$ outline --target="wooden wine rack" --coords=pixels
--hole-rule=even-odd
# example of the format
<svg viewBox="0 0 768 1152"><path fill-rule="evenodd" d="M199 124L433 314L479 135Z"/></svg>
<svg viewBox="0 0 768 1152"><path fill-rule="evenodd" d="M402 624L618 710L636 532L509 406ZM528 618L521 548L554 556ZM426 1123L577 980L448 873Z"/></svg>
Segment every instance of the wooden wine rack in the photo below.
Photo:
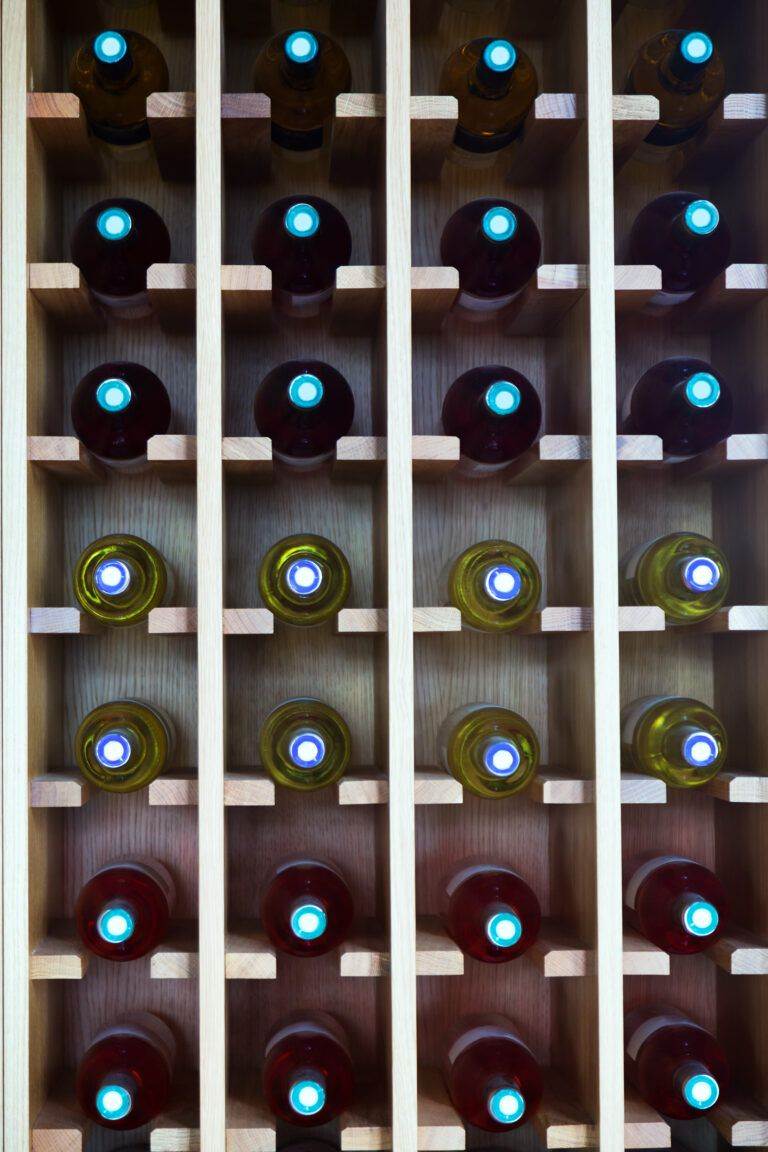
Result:
<svg viewBox="0 0 768 1152"><path fill-rule="evenodd" d="M89 1132L73 1101L73 1070L91 1034L121 1011L141 1005L166 1016L180 1040L180 1071L173 1105L142 1135L154 1151L268 1152L285 1139L258 1095L258 1062L267 1028L293 1007L328 1008L349 1028L363 1087L352 1110L324 1135L345 1150L503 1148L712 1148L768 1145L768 711L763 704L768 661L768 387L762 377L768 346L768 179L768 11L762 0L681 0L663 13L618 0L502 0L492 17L462 15L435 0L384 0L337 6L336 34L350 57L357 92L338 98L329 174L272 162L267 99L247 92L254 55L280 16L279 1L174 0L110 14L110 21L146 30L167 56L174 89L147 102L155 158L143 169L102 164L64 77L69 56L99 18L99 0L2 0L2 623L4 1135L7 1152L108 1152L125 1142ZM623 1086L622 998L672 999L717 1031L734 1065L737 1093L706 1122L675 1129ZM459 286L455 270L439 266L438 236L450 212L473 196L497 193L524 204L543 231L543 263L512 324L441 329ZM619 95L631 52L657 28L701 22L716 32L733 88L683 171L642 167L632 156L659 113L654 98ZM445 1027L464 1011L508 1012L546 1066L546 1100L532 1127L495 1141L466 1130L448 1101L438 1073ZM446 163L457 114L454 100L435 95L441 61L470 36L508 31L532 54L542 85L521 145L506 166L465 171ZM255 214L277 196L304 191L329 196L353 229L353 265L339 270L329 326L273 326L270 271L249 262ZM252 390L268 368L292 355L302 334L302 350L334 363L350 378L358 404L353 434L340 442L331 479L275 475L269 441L253 436ZM673 959L622 927L621 857L648 846L685 852L716 868L732 894L738 930L700 958ZM734 231L734 262L704 296L662 325L640 313L661 282L658 268L623 265L628 226L643 203L671 186L713 193ZM86 205L117 191L147 199L169 224L174 263L150 268L151 322L107 330L68 254L70 226ZM545 413L542 440L502 478L473 486L454 482L458 441L438 433L441 396L460 371L493 361L518 367L540 388ZM473 852L498 853L536 886L546 917L541 939L526 959L497 968L466 961L436 922L436 879L449 863ZM71 926L76 891L95 867L118 853L150 852L169 863L181 900L173 932L146 962L114 967L85 955ZM650 363L686 350L723 368L737 397L736 432L715 449L682 465L665 463L657 437L617 435L616 404ZM71 434L68 399L80 375L99 361L124 357L147 363L170 387L174 431L150 443L148 474L110 479ZM708 699L724 718L732 748L728 770L696 796L670 794L659 780L619 772L619 701L666 690ZM362 917L362 933L333 956L305 963L276 955L256 923L258 879L288 848L332 854L350 877ZM733 561L732 603L704 626L673 632L656 609L618 606L619 552L658 533L683 527L713 535ZM492 804L475 799L435 766L436 727L452 707L482 698L520 709L541 735L545 766L523 799ZM72 766L71 737L79 717L109 696L135 694L166 707L180 732L175 769L134 797L95 795ZM173 607L154 610L147 628L116 635L100 632L72 606L68 572L89 539L119 529L147 536L169 558L178 579ZM530 549L544 573L544 606L522 634L497 638L462 631L457 611L442 605L438 575L445 562L476 539L502 535ZM343 711L354 733L355 767L335 788L311 797L284 795L257 765L257 730L270 707L296 694L317 694ZM354 574L354 596L331 630L287 631L258 604L256 565L277 537L302 529L324 532L346 551Z"/></svg>

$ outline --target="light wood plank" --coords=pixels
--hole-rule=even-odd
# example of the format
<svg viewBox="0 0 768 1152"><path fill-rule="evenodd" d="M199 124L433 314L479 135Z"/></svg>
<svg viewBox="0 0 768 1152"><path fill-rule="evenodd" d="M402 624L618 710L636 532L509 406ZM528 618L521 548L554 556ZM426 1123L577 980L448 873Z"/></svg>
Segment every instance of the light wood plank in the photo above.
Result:
<svg viewBox="0 0 768 1152"><path fill-rule="evenodd" d="M226 935L226 979L231 980L248 979L269 980L277 978L277 962L275 950L263 931L254 924L239 923L231 926Z"/></svg>
<svg viewBox="0 0 768 1152"><path fill-rule="evenodd" d="M107 469L94 458L77 438L72 436L30 436L27 440L29 462L38 468L62 480L69 480L81 482L105 482Z"/></svg>
<svg viewBox="0 0 768 1152"><path fill-rule="evenodd" d="M466 1148L466 1131L461 1120L450 1101L441 1076L437 1070L423 1067L419 1070L418 1097L418 1118L417 1149L421 1152L458 1152Z"/></svg>
<svg viewBox="0 0 768 1152"><path fill-rule="evenodd" d="M768 776L751 773L741 773L730 771L723 771L702 787L702 791L718 800L734 803L760 804L768 802Z"/></svg>
<svg viewBox="0 0 768 1152"><path fill-rule="evenodd" d="M579 942L568 928L550 921L544 921L537 939L526 953L526 957L538 968L545 978L580 977L591 975L594 971L594 954Z"/></svg>
<svg viewBox="0 0 768 1152"><path fill-rule="evenodd" d="M105 325L104 318L95 305L85 280L80 271L73 263L34 263L29 265L28 280L30 291L45 311L53 318L57 325L69 330L91 332L101 330Z"/></svg>
<svg viewBox="0 0 768 1152"><path fill-rule="evenodd" d="M392 1147L392 1131L390 1122L388 1102L382 1095L380 1086L371 1087L363 1086L359 1089L353 1104L339 1119L340 1145L342 1152L384 1152Z"/></svg>
<svg viewBox="0 0 768 1152"><path fill-rule="evenodd" d="M768 973L768 942L742 929L733 929L725 933L706 953L720 968L733 975L763 975Z"/></svg>
<svg viewBox="0 0 768 1152"><path fill-rule="evenodd" d="M710 1122L732 1147L745 1147L762 1148L768 1144L768 1112L754 1101L737 1097L719 1105L710 1115Z"/></svg>
<svg viewBox="0 0 768 1152"><path fill-rule="evenodd" d="M623 976L664 976L670 974L670 959L669 954L665 952L632 928L625 927L623 935Z"/></svg>
<svg viewBox="0 0 768 1152"><path fill-rule="evenodd" d="M264 1102L257 1094L256 1086L242 1075L234 1075L232 1080L226 1107L226 1152L274 1152L277 1147L275 1121Z"/></svg>
<svg viewBox="0 0 768 1152"><path fill-rule="evenodd" d="M621 804L663 804L667 802L667 787L663 781L649 775L628 771L622 771L620 779L620 792Z"/></svg>
<svg viewBox="0 0 768 1152"><path fill-rule="evenodd" d="M58 773L47 773L31 777L29 784L29 805L33 808L80 808L87 802L89 795L88 784L80 774L75 772L60 772Z"/></svg>
<svg viewBox="0 0 768 1152"><path fill-rule="evenodd" d="M597 1126L589 1120L583 1109L573 1098L572 1091L559 1076L551 1072L546 1075L544 1093L540 1107L533 1121L534 1126L545 1148L552 1149L594 1148L597 1143Z"/></svg>
<svg viewBox="0 0 768 1152"><path fill-rule="evenodd" d="M198 946L196 925L188 922L177 922L171 925L165 939L152 952L150 958L150 975L152 979L193 979L198 977Z"/></svg>
<svg viewBox="0 0 768 1152"><path fill-rule="evenodd" d="M88 1134L92 1128L90 1122L82 1115L76 1102L72 1088L68 1085L54 1090L53 1094L46 1100L35 1119L29 1142L30 1152L83 1152ZM15 1146L21 1149L25 1148L21 1141ZM23 1138L26 1143L27 1138L26 1133Z"/></svg>
<svg viewBox="0 0 768 1152"><path fill-rule="evenodd" d="M447 153L453 141L458 115L458 100L452 96L426 95L410 95L410 124L413 180L417 181L438 179Z"/></svg>
<svg viewBox="0 0 768 1152"><path fill-rule="evenodd" d="M633 1087L627 1085L624 1107L624 1146L627 1150L636 1149L667 1148L671 1147L671 1131L669 1125L655 1110L645 1103Z"/></svg>
<svg viewBox="0 0 768 1152"><path fill-rule="evenodd" d="M461 976L464 972L464 956L460 948L447 934L439 920L434 917L420 917L417 922L416 945L416 970L418 976Z"/></svg>
<svg viewBox="0 0 768 1152"><path fill-rule="evenodd" d="M27 119L42 144L47 158L57 173L68 180L100 180L103 176L103 165L97 153L80 100L71 92L28 92L27 97Z"/></svg>
<svg viewBox="0 0 768 1152"><path fill-rule="evenodd" d="M617 172L631 157L658 121L659 117L659 103L657 97L648 95L613 95L612 103L614 166Z"/></svg>
<svg viewBox="0 0 768 1152"><path fill-rule="evenodd" d="M163 92L151 94L147 100L147 121L159 170L165 181L193 180L195 171L195 124L196 104L194 92Z"/></svg>
<svg viewBox="0 0 768 1152"><path fill-rule="evenodd" d="M32 948L30 958L30 980L81 980L87 972L90 954L78 937L72 923L53 926L50 934L40 941Z"/></svg>

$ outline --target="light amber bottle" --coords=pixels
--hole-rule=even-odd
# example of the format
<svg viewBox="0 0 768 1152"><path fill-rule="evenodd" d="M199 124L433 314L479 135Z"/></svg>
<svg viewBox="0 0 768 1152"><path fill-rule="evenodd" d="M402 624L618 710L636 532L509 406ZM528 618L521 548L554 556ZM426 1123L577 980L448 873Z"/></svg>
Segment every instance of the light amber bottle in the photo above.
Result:
<svg viewBox="0 0 768 1152"><path fill-rule="evenodd" d="M93 134L118 150L130 149L148 140L150 136L146 108L147 97L153 93L167 91L169 84L168 68L162 53L156 45L140 33L126 29L102 31L77 51L71 62L69 79L72 92L80 98Z"/></svg>
<svg viewBox="0 0 768 1152"><path fill-rule="evenodd" d="M290 153L305 153L318 150L327 142L328 128L334 114L336 96L351 88L350 66L343 49L327 34L307 29L298 29L279 34L269 41L257 58L254 73L254 89L269 96L271 103L271 130L273 143Z"/></svg>
<svg viewBox="0 0 768 1152"><path fill-rule="evenodd" d="M535 69L527 54L508 40L485 37L468 42L454 51L443 66L440 82L440 94L455 97L458 102L458 120L454 141L457 148L470 153L493 153L511 143L520 131L537 95L538 81Z"/></svg>

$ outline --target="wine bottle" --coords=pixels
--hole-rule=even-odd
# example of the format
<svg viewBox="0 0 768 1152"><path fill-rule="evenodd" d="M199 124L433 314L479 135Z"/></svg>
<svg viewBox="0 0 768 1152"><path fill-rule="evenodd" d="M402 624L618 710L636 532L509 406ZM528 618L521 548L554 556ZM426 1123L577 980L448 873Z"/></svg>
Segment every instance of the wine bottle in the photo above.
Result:
<svg viewBox="0 0 768 1152"><path fill-rule="evenodd" d="M296 1012L287 1017L272 1030L265 1048L262 1078L264 1097L269 1108L278 1117L296 1126L314 1126L326 1123L345 1111L353 1098L355 1075L349 1046L345 1032L334 1018L323 1012Z"/></svg>
<svg viewBox="0 0 768 1152"><path fill-rule="evenodd" d="M301 791L311 791L331 785L340 779L348 766L351 753L351 736L348 726L342 716L327 704L311 698L298 698L282 703L268 715L262 727L259 739L262 765L277 783Z"/></svg>
<svg viewBox="0 0 768 1152"><path fill-rule="evenodd" d="M327 953L342 944L348 937L354 914L353 899L345 878L337 866L327 861L309 857L289 859L276 867L268 878L261 901L261 918L263 927L275 947L293 956L314 957Z"/></svg>
<svg viewBox="0 0 768 1152"><path fill-rule="evenodd" d="M620 575L621 590L625 599L631 603L657 606L663 609L668 622L680 625L695 623L711 617L725 602L730 580L729 564L723 552L705 536L690 532L675 532L640 545L622 559Z"/></svg>
<svg viewBox="0 0 768 1152"><path fill-rule="evenodd" d="M84 549L75 566L73 585L75 597L82 610L103 625L115 627L130 626L144 621L153 608L161 605L170 591L170 575L164 559L153 546L141 538L126 534L113 534L96 539Z"/></svg>
<svg viewBox="0 0 768 1152"><path fill-rule="evenodd" d="M535 611L541 594L541 577L533 558L521 547L503 540L487 540L472 545L450 564L446 573L449 602L461 612L463 624L469 628L489 632L511 631L521 626Z"/></svg>
<svg viewBox="0 0 768 1152"><path fill-rule="evenodd" d="M458 100L458 120L454 140L456 147L469 153L494 153L511 143L521 130L538 92L538 80L534 65L527 54L508 40L483 37L464 44L453 52L443 66L440 81L440 95L453 96Z"/></svg>
<svg viewBox="0 0 768 1152"><path fill-rule="evenodd" d="M98 1125L120 1130L134 1129L151 1121L165 1108L170 1094L176 1051L175 1039L169 1027L156 1016L146 1011L129 1015L104 1028L94 1037L79 1064L76 1083L76 1094L82 1112Z"/></svg>
<svg viewBox="0 0 768 1152"><path fill-rule="evenodd" d="M348 60L342 48L329 36L319 31L299 29L281 33L267 43L257 57L254 74L254 89L269 96L271 103L271 134L273 143L290 153L305 153L320 149L326 141L338 94L351 91L351 74Z"/></svg>
<svg viewBox="0 0 768 1152"><path fill-rule="evenodd" d="M168 67L161 51L152 41L134 30L121 29L102 31L76 52L70 64L69 81L71 91L80 99L91 130L96 137L120 150L141 144L150 138L146 106L147 98L154 92L166 92L169 85Z"/></svg>
<svg viewBox="0 0 768 1152"><path fill-rule="evenodd" d="M154 859L136 857L132 859L112 861L100 868L81 889L75 909L75 919L80 938L89 951L105 959L116 961L130 961L142 957L159 945L165 937L175 901L175 887L170 874L164 865Z"/></svg>
<svg viewBox="0 0 768 1152"><path fill-rule="evenodd" d="M541 920L541 909L535 893L511 867L497 862L469 860L453 868L441 885L441 918L448 934L465 954L485 963L503 963L522 955L538 938Z"/></svg>
<svg viewBox="0 0 768 1152"><path fill-rule="evenodd" d="M509 1131L531 1120L539 1107L543 1088L541 1071L535 1056L521 1038L511 1021L502 1015L478 1015L459 1021L448 1036L444 1061L444 1075L448 1092L454 1107L465 1122L487 1131L498 1132Z"/></svg>
<svg viewBox="0 0 768 1152"><path fill-rule="evenodd" d="M332 297L338 267L349 263L351 255L351 234L344 215L333 205L317 196L284 197L273 203L259 215L252 245L254 262L270 267L272 274L273 298L278 309L291 316L308 317L319 315L323 304Z"/></svg>
<svg viewBox="0 0 768 1152"><path fill-rule="evenodd" d="M74 392L71 404L71 418L77 437L92 454L113 468L134 469L146 463L148 441L152 436L167 433L171 417L171 407L168 394L161 380L145 366L130 362L109 362L94 368L81 379Z"/></svg>
<svg viewBox="0 0 768 1152"><path fill-rule="evenodd" d="M714 203L689 192L675 191L657 197L641 210L632 227L629 240L630 263L657 265L661 271L662 289L651 298L647 306L651 311L660 312L689 300L723 271L729 262L731 243L730 231Z"/></svg>
<svg viewBox="0 0 768 1152"><path fill-rule="evenodd" d="M730 1074L726 1056L717 1040L706 1030L675 1007L664 1005L643 1005L628 1012L625 1018L626 1062L628 1077L644 1100L668 1118L683 1120L695 1119L706 1114L726 1095L730 1084Z"/></svg>
<svg viewBox="0 0 768 1152"><path fill-rule="evenodd" d="M480 198L465 204L450 217L442 233L440 249L442 264L458 269L460 287L455 306L469 319L482 320L490 318L513 301L534 275L540 262L541 242L538 230L533 220L522 208L508 201Z"/></svg>
<svg viewBox="0 0 768 1152"><path fill-rule="evenodd" d="M72 260L82 273L94 298L115 319L137 319L150 315L152 311L147 291L147 270L152 264L169 262L171 249L170 237L164 222L155 210L141 201L124 197L117 197L94 204L79 217L72 234L71 243Z"/></svg>
<svg viewBox="0 0 768 1152"><path fill-rule="evenodd" d="M493 365L469 370L457 378L446 393L442 409L442 422L445 433L460 439L461 459L459 470L463 475L477 477L497 472L526 452L537 439L541 424L541 405L536 390L525 376L511 368Z"/></svg>
<svg viewBox="0 0 768 1152"><path fill-rule="evenodd" d="M337 440L348 433L354 417L354 395L345 377L334 368L322 361L307 359L286 362L271 370L258 386L255 401L255 421L260 434L271 438L274 457L287 465L298 468L313 468L333 456Z"/></svg>
<svg viewBox="0 0 768 1152"><path fill-rule="evenodd" d="M712 709L702 702L687 697L669 696L648 696L636 700L621 712L621 765L628 770L641 772L658 777L671 787L688 788L699 786L714 778L724 765L727 754L727 737L724 727Z"/></svg>
<svg viewBox="0 0 768 1152"><path fill-rule="evenodd" d="M733 418L733 403L730 391L722 376L705 361L690 357L674 357L655 364L642 375L626 397L623 409L624 432L658 435L662 438L665 453L673 460L688 457L709 448L729 435Z"/></svg>
<svg viewBox="0 0 768 1152"><path fill-rule="evenodd" d="M472 704L456 709L448 715L441 726L438 736L439 761L442 767L462 784L464 788L483 798L502 798L516 794L528 785L538 769L540 756L539 741L531 725L520 715L503 707L486 704Z"/></svg>
<svg viewBox="0 0 768 1152"><path fill-rule="evenodd" d="M265 604L277 618L288 624L306 626L321 624L336 615L347 601L351 588L351 576L348 562L339 548L329 540L315 534L303 534L284 538L271 547L262 561L259 576L259 589Z"/></svg>
<svg viewBox="0 0 768 1152"><path fill-rule="evenodd" d="M101 705L91 711L79 725L75 738L75 758L81 772L90 783L107 792L133 792L145 787L167 768L172 758L175 744L175 733L171 720L158 708L136 700L119 699Z"/></svg>
<svg viewBox="0 0 768 1152"><path fill-rule="evenodd" d="M626 918L632 926L659 948L674 954L690 954L700 952L714 944L722 934L729 912L729 903L726 890L715 874L701 864L682 856L647 853L628 862L625 867L624 901Z"/></svg>
<svg viewBox="0 0 768 1152"><path fill-rule="evenodd" d="M659 120L645 140L641 158L651 159L664 158L696 135L725 96L725 71L723 63L709 36L705 32L669 29L656 34L640 48L630 67L626 83L626 92L630 94L645 94L657 97L659 104Z"/></svg>

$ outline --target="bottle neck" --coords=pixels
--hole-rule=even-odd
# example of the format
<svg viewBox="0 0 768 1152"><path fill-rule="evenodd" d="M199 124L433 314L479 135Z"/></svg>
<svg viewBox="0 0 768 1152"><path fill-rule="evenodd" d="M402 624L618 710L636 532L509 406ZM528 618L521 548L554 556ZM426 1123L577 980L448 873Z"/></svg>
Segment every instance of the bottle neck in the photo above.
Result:
<svg viewBox="0 0 768 1152"><path fill-rule="evenodd" d="M673 84L679 90L682 85L691 92L702 85L707 67L714 53L713 43L705 33L697 32L690 32L683 37L660 68L662 75L666 71Z"/></svg>
<svg viewBox="0 0 768 1152"><path fill-rule="evenodd" d="M673 763L682 764L694 769L706 769L716 761L721 750L718 742L712 734L691 723L680 723L670 727L664 738L663 751L668 760Z"/></svg>
<svg viewBox="0 0 768 1152"><path fill-rule="evenodd" d="M515 1078L511 1082L495 1088L489 1091L487 1099L487 1107L489 1115L498 1123L511 1126L520 1122L525 1114L526 1104L525 1099Z"/></svg>
<svg viewBox="0 0 768 1152"><path fill-rule="evenodd" d="M107 771L120 772L126 770L136 755L136 750L134 746L134 733L126 728L115 727L102 730L97 737L94 743L94 756L98 764Z"/></svg>
<svg viewBox="0 0 768 1152"><path fill-rule="evenodd" d="M521 939L523 932L522 922L516 911L511 906L501 903L496 903L486 907L485 935L491 944L500 948L507 948L515 946Z"/></svg>
<svg viewBox="0 0 768 1152"><path fill-rule="evenodd" d="M119 32L106 31L98 35L93 42L94 64L96 74L104 88L120 88L134 70L134 62L127 39Z"/></svg>
<svg viewBox="0 0 768 1152"><path fill-rule="evenodd" d="M316 36L308 31L294 31L286 36L280 64L281 73L286 83L295 88L310 88L316 84L321 62L320 45Z"/></svg>
<svg viewBox="0 0 768 1152"><path fill-rule="evenodd" d="M675 1073L674 1082L674 1089L691 1108L703 1113L712 1108L717 1102L720 1092L719 1084L706 1065L699 1061L688 1061L680 1066Z"/></svg>
<svg viewBox="0 0 768 1152"><path fill-rule="evenodd" d="M137 911L130 901L113 900L106 904L102 909L96 921L96 930L100 938L107 944L118 945L127 942L135 933L137 922Z"/></svg>
<svg viewBox="0 0 768 1152"><path fill-rule="evenodd" d="M138 1086L134 1078L130 1074L119 1072L106 1077L97 1090L95 1102L96 1110L103 1121L107 1123L120 1121L129 1116L135 1105Z"/></svg>
<svg viewBox="0 0 768 1152"><path fill-rule="evenodd" d="M315 898L296 900L291 910L290 919L291 932L297 940L309 942L320 939L326 931L328 924L327 912L323 902Z"/></svg>
<svg viewBox="0 0 768 1152"><path fill-rule="evenodd" d="M672 594L689 598L693 596L703 596L715 591L720 583L722 575L719 563L711 557L700 555L683 556L668 567L667 574L667 587Z"/></svg>
<svg viewBox="0 0 768 1152"><path fill-rule="evenodd" d="M674 916L687 934L694 938L705 939L714 935L719 925L719 914L717 908L709 901L699 894L694 892L686 892L679 897L674 906Z"/></svg>
<svg viewBox="0 0 768 1152"><path fill-rule="evenodd" d="M293 1081L289 1089L288 1096L289 1105L295 1114L306 1117L314 1116L321 1112L325 1106L326 1100L326 1084L324 1076L318 1069L308 1068L302 1070Z"/></svg>

